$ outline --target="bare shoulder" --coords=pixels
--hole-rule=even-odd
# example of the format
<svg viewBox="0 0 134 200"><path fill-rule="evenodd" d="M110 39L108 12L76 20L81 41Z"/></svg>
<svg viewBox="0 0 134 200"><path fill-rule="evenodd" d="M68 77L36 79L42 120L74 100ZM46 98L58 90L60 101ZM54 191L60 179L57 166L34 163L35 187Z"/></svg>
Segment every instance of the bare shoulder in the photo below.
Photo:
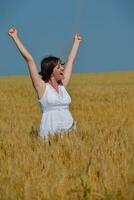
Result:
<svg viewBox="0 0 134 200"><path fill-rule="evenodd" d="M61 86L65 87L64 80L60 80L59 82L58 80L58 85Z"/></svg>
<svg viewBox="0 0 134 200"><path fill-rule="evenodd" d="M62 81L62 85L66 88L67 88L68 82L69 81L63 80Z"/></svg>

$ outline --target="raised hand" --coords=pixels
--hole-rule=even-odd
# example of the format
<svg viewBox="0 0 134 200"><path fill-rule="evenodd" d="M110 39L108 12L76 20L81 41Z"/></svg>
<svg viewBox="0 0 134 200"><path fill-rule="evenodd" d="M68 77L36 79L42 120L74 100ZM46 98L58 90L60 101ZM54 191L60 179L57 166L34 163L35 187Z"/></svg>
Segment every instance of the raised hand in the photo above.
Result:
<svg viewBox="0 0 134 200"><path fill-rule="evenodd" d="M37 92L37 93L39 97L45 92L43 91L45 86L43 85L45 84L43 80L40 77L38 73L38 71L34 60L31 55L25 47L22 42L20 38L17 33L17 29L15 27L11 27L13 28L9 29L8 34L13 40L13 41L16 45L21 54L27 63L28 65L28 67L32 81L34 87Z"/></svg>
<svg viewBox="0 0 134 200"><path fill-rule="evenodd" d="M80 34L76 34L74 38L75 41L80 42L82 41L82 36L81 38Z"/></svg>
<svg viewBox="0 0 134 200"><path fill-rule="evenodd" d="M13 27L14 28L10 28L8 32L9 36L12 36L10 37L15 38L17 35L17 29Z"/></svg>
<svg viewBox="0 0 134 200"><path fill-rule="evenodd" d="M69 81L71 77L73 65L75 59L80 43L82 40L81 36L79 35L81 34L76 34L74 37L74 39L72 47L68 56L64 71L64 77L65 77L63 81L62 82L65 87L66 87L69 82Z"/></svg>

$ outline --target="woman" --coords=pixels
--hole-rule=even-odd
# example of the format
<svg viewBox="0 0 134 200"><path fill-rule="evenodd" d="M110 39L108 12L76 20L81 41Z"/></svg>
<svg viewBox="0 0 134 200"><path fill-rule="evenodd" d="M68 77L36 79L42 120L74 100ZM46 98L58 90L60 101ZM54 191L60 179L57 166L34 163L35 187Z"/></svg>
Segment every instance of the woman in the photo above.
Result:
<svg viewBox="0 0 134 200"><path fill-rule="evenodd" d="M19 37L15 28L11 28L8 33L11 37L15 43L18 49L26 61L27 63L31 79L36 92L37 92L38 99L41 105L42 111L43 112L40 127L39 135L47 140L48 138L48 134L62 133L63 134L72 130L75 128L75 122L69 110L69 104L71 103L71 99L65 88L66 88L68 84L71 77L73 64L81 41L81 36L78 34L75 35L73 44L66 63L65 66L65 70L62 66L61 59L53 56L46 57L42 60L41 65L41 71L42 72L38 73L35 62L30 54L23 45ZM41 79L40 74L42 77Z"/></svg>

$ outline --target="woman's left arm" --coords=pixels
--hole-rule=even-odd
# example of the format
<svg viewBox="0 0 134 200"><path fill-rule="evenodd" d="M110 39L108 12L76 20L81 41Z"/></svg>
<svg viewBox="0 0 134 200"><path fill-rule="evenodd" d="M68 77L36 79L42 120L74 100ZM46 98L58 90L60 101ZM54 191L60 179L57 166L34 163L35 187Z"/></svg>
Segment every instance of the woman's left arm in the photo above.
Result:
<svg viewBox="0 0 134 200"><path fill-rule="evenodd" d="M64 73L64 78L65 76L64 80L62 80L63 85L66 87L71 77L73 64L76 56L77 54L78 48L79 50L79 45L82 40L81 36L78 34L76 34L74 38L74 40L71 51L70 52L65 66Z"/></svg>

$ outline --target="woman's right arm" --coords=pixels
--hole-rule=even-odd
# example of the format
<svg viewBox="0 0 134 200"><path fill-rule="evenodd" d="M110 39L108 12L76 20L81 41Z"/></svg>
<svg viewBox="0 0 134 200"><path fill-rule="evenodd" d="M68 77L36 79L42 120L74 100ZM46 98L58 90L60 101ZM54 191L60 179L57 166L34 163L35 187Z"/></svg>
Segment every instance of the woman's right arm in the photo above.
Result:
<svg viewBox="0 0 134 200"><path fill-rule="evenodd" d="M11 37L15 43L18 49L23 57L26 61L27 62L30 75L33 85L37 93L39 98L43 95L45 88L45 83L40 77L37 70L36 65L34 60L30 54L24 46L18 36L17 31L15 28L11 28L8 33Z"/></svg>

